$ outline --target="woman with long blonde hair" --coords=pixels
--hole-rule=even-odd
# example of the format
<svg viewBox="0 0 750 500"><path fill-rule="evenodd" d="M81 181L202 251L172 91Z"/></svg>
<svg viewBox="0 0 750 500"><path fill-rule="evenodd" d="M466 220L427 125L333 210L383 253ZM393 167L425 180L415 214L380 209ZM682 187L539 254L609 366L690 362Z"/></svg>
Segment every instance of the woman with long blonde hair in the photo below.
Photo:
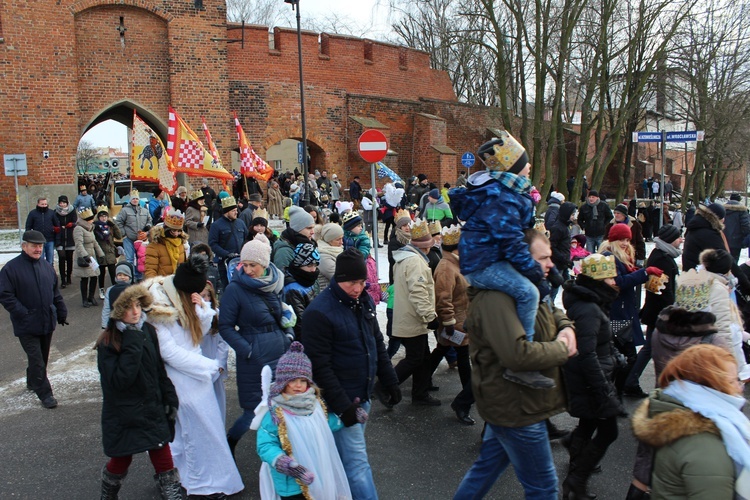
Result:
<svg viewBox="0 0 750 500"><path fill-rule="evenodd" d="M216 395L214 384L223 374L225 367L221 360L204 355L201 346L205 336L210 334L211 326L216 310L200 296L207 283L208 257L202 254L192 254L188 261L178 266L174 275L155 278L146 282L155 301L149 317L157 332L160 350L167 372L175 387L180 401L175 428L175 436L171 447L175 464L182 474L182 484L189 496L232 495L245 489L225 437L224 414Z"/></svg>
<svg viewBox="0 0 750 500"><path fill-rule="evenodd" d="M638 268L635 263L635 250L631 243L632 232L626 223L619 223L612 226L608 235L608 240L601 245L600 250L604 256L612 255L615 259L617 274L615 278L615 284L618 291L617 298L612 302L610 310L610 318L616 348L627 358L627 366L616 371L615 378L615 384L619 396L623 394L624 383L636 359L636 345L642 345L644 340L638 316L640 305L640 301L635 287L646 283L650 275L662 276L663 271L656 267ZM647 397L640 389L637 393L625 392L626 395L637 397Z"/></svg>

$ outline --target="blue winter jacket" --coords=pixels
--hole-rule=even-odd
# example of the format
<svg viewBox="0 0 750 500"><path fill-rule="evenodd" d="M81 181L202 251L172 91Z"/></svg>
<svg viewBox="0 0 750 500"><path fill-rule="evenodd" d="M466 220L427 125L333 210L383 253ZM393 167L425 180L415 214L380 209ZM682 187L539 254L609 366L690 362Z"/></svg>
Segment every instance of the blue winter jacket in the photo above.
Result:
<svg viewBox="0 0 750 500"><path fill-rule="evenodd" d="M631 320L632 324L633 339L636 346L643 345L644 339L639 317L640 303L640 297L636 293L636 286L645 284L648 280L648 276L645 269L639 269L635 271L629 272L627 266L617 258L616 261L617 277L615 277L615 281L620 290L617 297L611 306L610 317L611 320ZM602 252L605 257L612 254L609 252Z"/></svg>
<svg viewBox="0 0 750 500"><path fill-rule="evenodd" d="M283 274L271 263L266 271L271 274L271 282L276 285L273 291L265 292L261 289L269 282L252 278L245 274L242 268L235 272L221 299L221 311L218 322L221 337L236 351L237 385L240 404L242 408L253 411L262 399L261 370L267 364L274 370L281 355L285 353L291 342L280 325L281 307L281 291L283 287Z"/></svg>
<svg viewBox="0 0 750 500"><path fill-rule="evenodd" d="M223 216L213 222L209 231L208 243L215 255L213 261L218 262L223 260L230 254L240 254L243 245L247 236L248 231L247 227L243 221L239 219L232 221Z"/></svg>
<svg viewBox="0 0 750 500"><path fill-rule="evenodd" d="M40 336L51 334L59 321L67 319L67 310L58 287L58 277L53 267L44 258L34 259L23 253L8 262L0 271L0 302L10 314L14 333L17 337L29 335Z"/></svg>
<svg viewBox="0 0 750 500"><path fill-rule="evenodd" d="M388 356L378 322L374 303L365 289L357 300L350 298L333 279L327 288L320 293L305 310L302 327L302 341L306 353L312 362L314 380L320 388L330 411L340 415L350 407L354 398L359 397L362 402L369 400L373 390L376 375L384 387L398 385L398 379Z"/></svg>
<svg viewBox="0 0 750 500"><path fill-rule="evenodd" d="M531 256L529 246L524 241L524 230L534 226L534 204L527 189L513 189L497 179L492 178L485 170L471 175L468 181L468 188L455 188L450 190L449 194L456 216L466 223L463 227L459 244L460 269L463 276L486 268L500 261L509 261L518 272L522 274L535 284L539 283L544 277L541 267ZM508 174L500 177L511 181L519 177Z"/></svg>
<svg viewBox="0 0 750 500"><path fill-rule="evenodd" d="M54 209L48 209L43 212L37 208L30 211L27 217L25 227L26 230L36 230L42 233L47 242L55 242L55 232L53 228L61 226Z"/></svg>

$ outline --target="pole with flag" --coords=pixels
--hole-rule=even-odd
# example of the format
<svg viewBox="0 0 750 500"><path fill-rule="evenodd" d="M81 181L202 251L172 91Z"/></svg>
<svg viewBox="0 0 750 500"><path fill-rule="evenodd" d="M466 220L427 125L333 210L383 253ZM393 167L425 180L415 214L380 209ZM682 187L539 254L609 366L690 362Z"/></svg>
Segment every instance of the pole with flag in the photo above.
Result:
<svg viewBox="0 0 750 500"><path fill-rule="evenodd" d="M247 138L235 112L234 117L238 138L240 153L240 171L243 176L248 177L252 177L267 182L273 175L274 169L255 152Z"/></svg>
<svg viewBox="0 0 750 500"><path fill-rule="evenodd" d="M134 109L132 143L130 165L130 180L144 180L158 183L160 189L170 194L174 193L177 188L175 169L170 157L165 151L162 141L158 136L137 114Z"/></svg>
<svg viewBox="0 0 750 500"><path fill-rule="evenodd" d="M169 123L167 151L175 166L175 171L192 176L199 176L212 177L232 181L234 176L223 168L207 127L204 121L204 127L211 149L207 150L196 134L170 105L169 110Z"/></svg>

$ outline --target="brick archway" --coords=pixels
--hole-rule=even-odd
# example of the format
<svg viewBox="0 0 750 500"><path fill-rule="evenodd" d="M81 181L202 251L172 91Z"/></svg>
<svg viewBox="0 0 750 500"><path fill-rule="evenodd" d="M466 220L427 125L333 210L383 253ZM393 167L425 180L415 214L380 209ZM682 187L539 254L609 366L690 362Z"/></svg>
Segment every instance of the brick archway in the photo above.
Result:
<svg viewBox="0 0 750 500"><path fill-rule="evenodd" d="M130 6L146 10L161 18L167 23L171 22L175 17L170 14L166 13L163 9L154 3L147 0L119 0L115 1L109 0L82 0L71 5L69 9L74 16L88 9L100 6Z"/></svg>

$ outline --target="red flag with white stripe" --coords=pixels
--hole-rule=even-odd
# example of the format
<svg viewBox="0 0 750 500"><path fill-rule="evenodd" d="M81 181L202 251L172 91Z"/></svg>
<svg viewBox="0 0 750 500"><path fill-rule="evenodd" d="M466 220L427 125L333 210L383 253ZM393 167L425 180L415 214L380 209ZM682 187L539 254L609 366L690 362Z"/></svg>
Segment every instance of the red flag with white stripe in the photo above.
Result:
<svg viewBox="0 0 750 500"><path fill-rule="evenodd" d="M247 177L252 177L267 182L272 177L274 170L271 166L256 153L250 144L239 121L235 111L234 118L238 138L240 153L240 170L241 174Z"/></svg>

